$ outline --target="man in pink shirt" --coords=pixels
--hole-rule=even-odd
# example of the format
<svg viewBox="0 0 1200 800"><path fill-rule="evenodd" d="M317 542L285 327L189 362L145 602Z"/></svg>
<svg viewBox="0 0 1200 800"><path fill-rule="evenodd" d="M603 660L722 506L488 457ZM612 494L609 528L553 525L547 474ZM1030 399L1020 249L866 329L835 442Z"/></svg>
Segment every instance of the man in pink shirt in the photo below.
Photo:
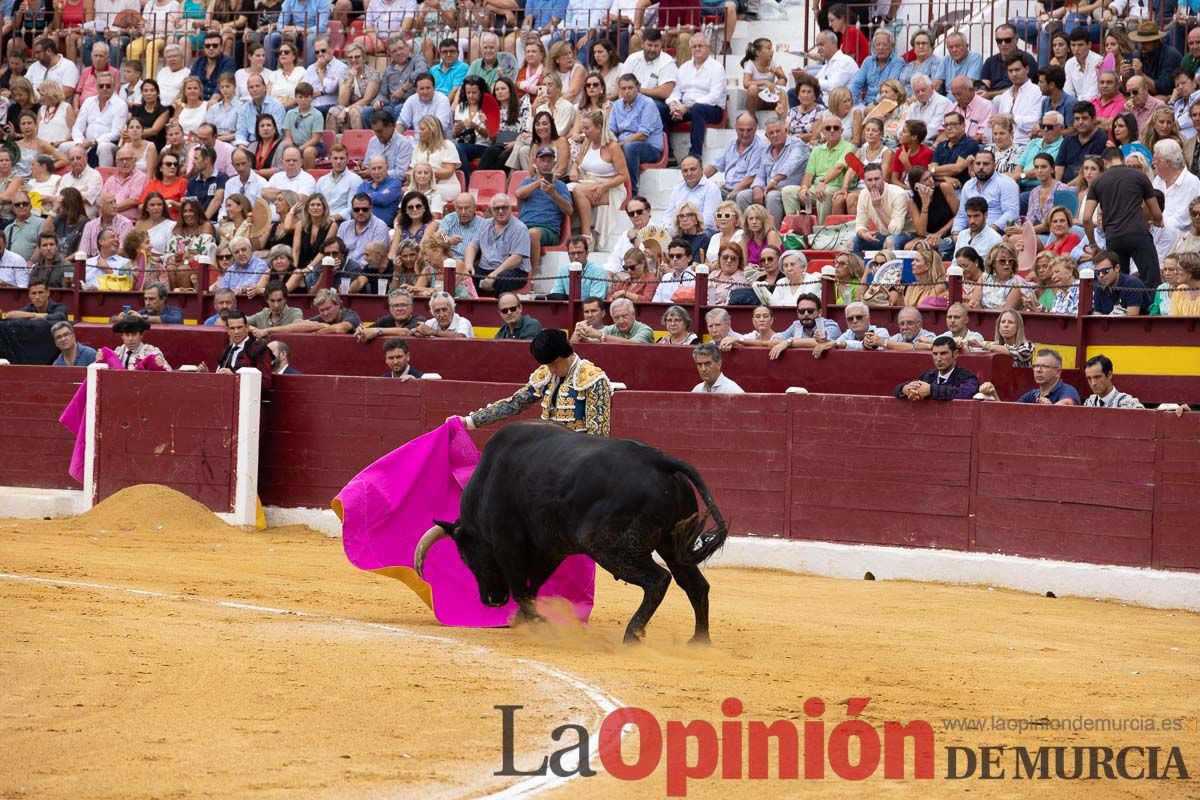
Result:
<svg viewBox="0 0 1200 800"><path fill-rule="evenodd" d="M121 82L118 70L110 65L110 55L109 46L101 41L94 44L92 50L92 66L84 69L75 88L75 93L72 99L74 107L78 110L86 99L97 94L96 79L98 74L107 72L112 76L115 86L120 86Z"/></svg>
<svg viewBox="0 0 1200 800"><path fill-rule="evenodd" d="M1154 85L1153 81L1143 76L1135 76L1127 79L1126 88L1128 96L1125 106L1125 111L1132 113L1137 121L1139 131L1143 130L1149 125L1151 116L1156 109L1166 104L1153 95Z"/></svg>
<svg viewBox="0 0 1200 800"><path fill-rule="evenodd" d="M991 138L990 119L995 113L994 104L976 92L972 80L966 76L958 76L951 81L951 92L957 102L955 110L964 117L965 136L974 139L981 144L988 144Z"/></svg>
<svg viewBox="0 0 1200 800"><path fill-rule="evenodd" d="M116 204L111 194L104 192L100 196L97 202L97 208L98 216L84 225L79 247L90 258L100 253L98 241L101 231L111 229L117 234L118 242L123 242L124 238L133 229L133 223L116 211Z"/></svg>
<svg viewBox="0 0 1200 800"><path fill-rule="evenodd" d="M136 222L139 216L139 202L147 181L147 175L135 169L135 159L132 149L123 146L116 154L116 172L109 176L103 186L103 192L114 197L116 213L131 221Z"/></svg>
<svg viewBox="0 0 1200 800"><path fill-rule="evenodd" d="M1098 125L1105 131L1109 131L1113 119L1125 110L1126 98L1119 91L1119 79L1115 72L1106 71L1099 74L1097 83L1099 94L1092 102L1096 109Z"/></svg>

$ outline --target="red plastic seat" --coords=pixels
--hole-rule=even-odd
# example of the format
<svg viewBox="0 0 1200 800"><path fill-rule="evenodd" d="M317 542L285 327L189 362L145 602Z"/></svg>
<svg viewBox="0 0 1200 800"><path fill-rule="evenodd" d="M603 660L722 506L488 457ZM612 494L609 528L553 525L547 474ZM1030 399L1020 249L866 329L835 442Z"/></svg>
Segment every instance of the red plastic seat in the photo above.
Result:
<svg viewBox="0 0 1200 800"><path fill-rule="evenodd" d="M639 172L644 172L650 169L666 169L670 156L669 139L665 131L662 135L661 156L657 162L641 162Z"/></svg>
<svg viewBox="0 0 1200 800"><path fill-rule="evenodd" d="M477 170L472 173L468 189L475 195L477 206L487 208L492 197L496 194L505 192L507 178L502 170Z"/></svg>
<svg viewBox="0 0 1200 800"><path fill-rule="evenodd" d="M513 170L509 178L506 192L512 201L514 214L518 211L519 203L515 195L516 190L520 185L529 175L528 171L522 170Z"/></svg>
<svg viewBox="0 0 1200 800"><path fill-rule="evenodd" d="M857 215L851 214L839 215L831 214L824 219L823 225L830 226L855 221Z"/></svg>
<svg viewBox="0 0 1200 800"><path fill-rule="evenodd" d="M347 148L349 159L360 161L365 157L367 146L374 135L373 130L347 130L342 133L341 143ZM325 135L332 134L328 130Z"/></svg>

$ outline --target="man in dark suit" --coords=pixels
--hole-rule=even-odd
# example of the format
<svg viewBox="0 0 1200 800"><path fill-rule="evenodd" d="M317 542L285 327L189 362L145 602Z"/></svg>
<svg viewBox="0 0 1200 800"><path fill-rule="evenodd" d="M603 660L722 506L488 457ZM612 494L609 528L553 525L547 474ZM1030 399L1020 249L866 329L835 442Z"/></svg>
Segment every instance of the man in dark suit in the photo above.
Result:
<svg viewBox="0 0 1200 800"><path fill-rule="evenodd" d="M247 317L244 311L233 309L225 320L229 342L218 359L216 372L235 372L244 367L256 368L262 375L262 385L264 389L270 388L272 373L272 355L266 342L250 336L250 329Z"/></svg>
<svg viewBox="0 0 1200 800"><path fill-rule="evenodd" d="M956 366L957 352L957 344L952 337L944 335L936 338L933 342L931 352L935 368L923 374L919 379L898 385L892 394L897 398L911 401L936 400L972 399L978 390L979 384L978 378L970 371Z"/></svg>
<svg viewBox="0 0 1200 800"><path fill-rule="evenodd" d="M290 364L290 347L286 342L272 340L268 345L268 349L271 351L273 358L273 368L274 374L281 375L299 375L303 373L296 369Z"/></svg>
<svg viewBox="0 0 1200 800"><path fill-rule="evenodd" d="M422 378L423 372L412 367L409 363L409 344L402 338L396 337L386 340L384 346L385 360L390 371L382 377L389 378L394 378L404 381Z"/></svg>

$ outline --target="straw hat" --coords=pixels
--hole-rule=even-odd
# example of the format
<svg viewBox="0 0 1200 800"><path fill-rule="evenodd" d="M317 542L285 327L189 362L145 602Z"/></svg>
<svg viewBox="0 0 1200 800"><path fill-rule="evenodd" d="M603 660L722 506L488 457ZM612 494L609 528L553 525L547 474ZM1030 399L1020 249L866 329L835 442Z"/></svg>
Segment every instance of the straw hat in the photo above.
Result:
<svg viewBox="0 0 1200 800"><path fill-rule="evenodd" d="M1129 34L1130 40L1134 42L1150 42L1162 39L1166 36L1166 33L1160 30L1156 22L1152 20L1142 20L1135 31Z"/></svg>

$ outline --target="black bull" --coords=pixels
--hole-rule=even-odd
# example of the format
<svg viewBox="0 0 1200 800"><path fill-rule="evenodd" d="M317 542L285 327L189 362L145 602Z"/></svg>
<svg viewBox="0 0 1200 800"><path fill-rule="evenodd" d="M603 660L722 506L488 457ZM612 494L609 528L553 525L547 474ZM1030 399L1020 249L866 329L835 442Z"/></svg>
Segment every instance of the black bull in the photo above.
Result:
<svg viewBox="0 0 1200 800"><path fill-rule="evenodd" d="M723 545L728 530L703 480L690 465L641 442L583 435L549 423L531 421L506 424L488 443L462 497L457 523L436 522L417 544L414 562L419 575L431 544L445 536L453 538L462 559L477 579L482 603L501 607L512 597L519 605L522 619L538 619L534 604L538 591L566 556L586 554L616 578L641 587L645 597L626 628L625 641L637 641L664 597L673 576L688 597L695 613L695 641L708 642L708 583L697 567ZM706 532L702 528L710 514L716 527ZM657 565L651 553L659 554L670 572ZM707 506L703 515L698 510L696 491Z"/></svg>

